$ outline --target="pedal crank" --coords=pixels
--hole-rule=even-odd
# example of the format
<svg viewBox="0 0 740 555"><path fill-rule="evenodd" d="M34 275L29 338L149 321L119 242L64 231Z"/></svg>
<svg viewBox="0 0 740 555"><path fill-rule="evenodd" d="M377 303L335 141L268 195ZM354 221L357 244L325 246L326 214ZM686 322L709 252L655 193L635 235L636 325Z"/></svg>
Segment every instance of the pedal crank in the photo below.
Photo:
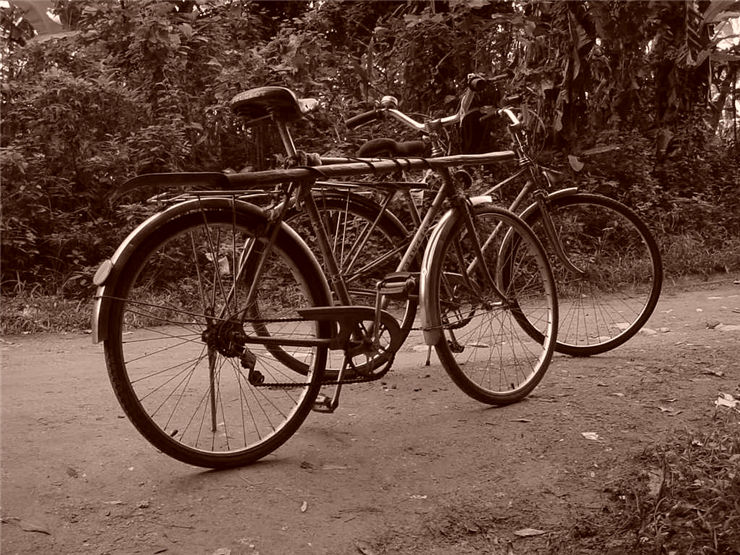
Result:
<svg viewBox="0 0 740 555"><path fill-rule="evenodd" d="M388 371L396 353L402 344L402 332L396 319L385 310L364 306L332 306L299 309L301 317L312 320L336 322L329 345L330 350L344 350L344 360L341 372L327 370L326 384L336 384L341 380L345 383L359 382L376 379Z"/></svg>

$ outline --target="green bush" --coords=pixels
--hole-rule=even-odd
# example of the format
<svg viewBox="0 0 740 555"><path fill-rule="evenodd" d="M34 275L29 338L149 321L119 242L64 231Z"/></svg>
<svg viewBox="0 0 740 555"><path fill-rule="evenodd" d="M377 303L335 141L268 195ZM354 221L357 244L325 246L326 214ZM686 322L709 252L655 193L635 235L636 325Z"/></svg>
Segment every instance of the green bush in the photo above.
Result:
<svg viewBox="0 0 740 555"><path fill-rule="evenodd" d="M46 293L82 298L91 293L89 274L139 221L142 211L133 204L147 194L111 201L111 194L129 177L145 172L238 170L271 163L266 132L244 129L227 107L234 94L257 85L283 85L320 100L323 109L295 128L296 143L306 151L325 153L353 152L365 134L349 134L341 122L384 94L396 94L407 113L437 115L452 113L467 72L508 73L507 87L540 115L543 144L560 167L568 169L567 156L598 145L619 145L615 153L588 158L585 170L571 177L580 185L622 199L648 219L667 248L682 245L721 259L701 263L701 268L737 269L737 257L728 256L737 246L740 224L738 155L729 142L720 142L706 125L707 107L687 104L682 95L659 98L650 80L656 63L667 64L676 53L665 45L651 57L644 54L647 42L671 36L659 30L675 21L675 8L644 3L630 7L630 21L618 1L598 4L476 1L451 3L387 2L328 1L324 3L239 1L207 4L182 0L120 3L114 0L59 1L76 34L20 45L4 37L0 166L2 174L2 293L37 286ZM407 130L379 124L373 132L409 138ZM657 106L683 116L668 123L659 119ZM686 64L676 58L673 71L687 75ZM655 147L660 137L669 137L661 151ZM669 264L670 271L698 271Z"/></svg>

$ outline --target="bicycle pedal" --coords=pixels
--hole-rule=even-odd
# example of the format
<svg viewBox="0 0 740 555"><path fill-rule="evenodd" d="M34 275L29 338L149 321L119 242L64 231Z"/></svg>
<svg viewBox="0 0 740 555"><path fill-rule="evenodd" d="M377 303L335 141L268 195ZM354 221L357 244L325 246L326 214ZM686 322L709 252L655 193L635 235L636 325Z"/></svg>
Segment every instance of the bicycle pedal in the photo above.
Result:
<svg viewBox="0 0 740 555"><path fill-rule="evenodd" d="M378 294L393 298L406 298L412 294L415 294L418 289L418 274L410 272L397 272L388 275L377 284Z"/></svg>
<svg viewBox="0 0 740 555"><path fill-rule="evenodd" d="M312 410L315 412L328 413L333 413L336 409L338 405L332 405L332 399L324 394L319 394L314 402Z"/></svg>
<svg viewBox="0 0 740 555"><path fill-rule="evenodd" d="M449 340L448 338L447 342L451 352L458 354L464 352L465 348L464 346L459 343L455 340Z"/></svg>

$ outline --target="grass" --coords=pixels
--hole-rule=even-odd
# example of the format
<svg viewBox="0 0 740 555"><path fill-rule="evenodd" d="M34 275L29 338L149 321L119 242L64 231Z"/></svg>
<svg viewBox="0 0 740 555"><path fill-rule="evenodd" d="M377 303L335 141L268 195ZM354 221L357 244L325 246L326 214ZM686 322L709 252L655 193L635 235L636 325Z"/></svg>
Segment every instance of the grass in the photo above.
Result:
<svg viewBox="0 0 740 555"><path fill-rule="evenodd" d="M718 273L725 273L736 272L740 270L740 237L729 237L711 244L705 239L696 233L682 233L684 234L659 237L659 244L663 260L665 276L676 279L689 275L710 275Z"/></svg>
<svg viewBox="0 0 740 555"><path fill-rule="evenodd" d="M39 333L82 332L89 330L91 326L92 302L92 297L88 300L75 300L65 299L55 296L23 291L13 296L3 296L0 305L0 335L17 335Z"/></svg>
<svg viewBox="0 0 740 555"><path fill-rule="evenodd" d="M719 408L714 419L699 429L678 431L662 444L653 446L628 464L626 475L607 491L612 499L599 513L584 517L557 543L556 552L586 553L723 554L740 554L740 410Z"/></svg>

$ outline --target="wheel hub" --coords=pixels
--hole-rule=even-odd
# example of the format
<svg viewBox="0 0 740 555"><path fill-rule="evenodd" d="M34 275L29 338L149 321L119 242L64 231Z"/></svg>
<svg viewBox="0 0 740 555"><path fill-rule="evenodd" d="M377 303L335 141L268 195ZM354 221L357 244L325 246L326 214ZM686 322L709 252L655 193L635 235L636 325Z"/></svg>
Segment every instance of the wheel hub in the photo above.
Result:
<svg viewBox="0 0 740 555"><path fill-rule="evenodd" d="M246 335L240 322L232 320L220 321L214 321L212 320L203 332L201 337L203 341L210 348L214 349L226 357L235 357L239 356L243 353L246 342Z"/></svg>

